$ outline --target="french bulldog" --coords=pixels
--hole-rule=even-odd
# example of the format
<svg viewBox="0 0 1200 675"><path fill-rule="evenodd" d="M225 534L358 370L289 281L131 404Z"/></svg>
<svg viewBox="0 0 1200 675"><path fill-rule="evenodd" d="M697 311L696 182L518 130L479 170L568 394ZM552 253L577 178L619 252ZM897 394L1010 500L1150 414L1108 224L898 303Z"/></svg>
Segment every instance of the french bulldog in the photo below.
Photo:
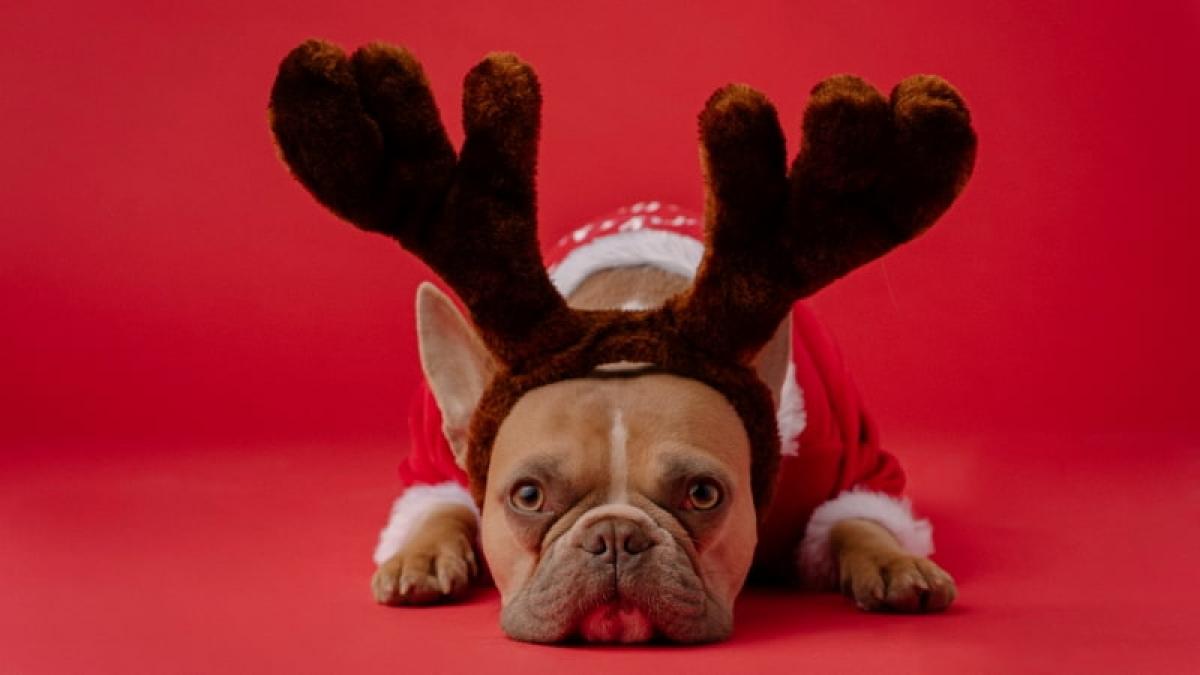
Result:
<svg viewBox="0 0 1200 675"><path fill-rule="evenodd" d="M310 40L284 59L272 93L271 120L282 155L296 176L321 202L363 229L385 233L425 259L460 295L471 316L428 282L417 289L417 335L426 391L415 400L412 451L400 470L405 486L381 535L371 587L376 601L389 605L427 604L460 598L486 568L501 595L501 628L514 639L536 642L712 642L732 634L734 602L751 572L841 590L863 610L942 611L956 599L955 581L932 560L931 525L915 516L903 495L904 472L883 449L831 342L800 298L924 230L947 208L971 174L975 140L963 100L951 86L932 75L909 78L887 99L857 77L837 76L815 87L805 115L802 151L786 176L776 112L761 94L739 84L717 91L701 115L702 159L708 191L704 220L672 205L644 201L581 227L560 240L544 275L536 240L532 190L540 95L532 69L511 54L492 54L468 75L464 97L465 144L457 158L446 140L423 73L411 53L385 45L366 46L349 58L330 44ZM765 426L755 412L763 401L775 410ZM731 367L694 365L710 355Z"/></svg>
<svg viewBox="0 0 1200 675"><path fill-rule="evenodd" d="M657 636L682 643L721 640L732 631L732 606L754 561L759 529L750 486L749 446L736 413L717 391L693 380L658 372L646 364L619 363L599 368L593 376L562 381L534 390L520 400L501 426L494 446L483 510L478 512L452 471L426 471L411 489L430 496L417 502L402 497L381 537L372 587L377 602L396 605L449 601L465 591L478 572L477 541L501 595L503 628L513 638L550 643L573 637L600 642L638 642ZM819 553L807 556L774 543L769 549L784 560L760 560L763 576L827 585L834 581L864 609L921 612L945 609L955 598L954 580L924 554L931 550L925 521L913 519L906 505L890 495L851 489L825 504L825 521L804 544ZM558 243L552 275L572 306L582 309L641 309L655 307L688 288L699 254L695 217L674 206L648 201L583 226ZM468 321L436 286L425 283L417 291L417 331L422 368L442 422L443 443L418 444L409 463L433 465L429 452L462 458L471 414L496 366ZM807 424L834 424L804 418L823 409L798 403L804 393L815 403L825 392L797 387L793 349L824 337L795 341L791 314L753 362L778 403L781 432L796 444L785 459L784 474L825 474L816 440L804 437ZM892 479L896 461L878 449L854 486ZM797 550L803 538L804 522L795 520L762 528ZM798 480L799 501L820 499L833 484ZM777 494L778 521L794 518L795 497ZM801 304L795 309L811 328L811 312Z"/></svg>

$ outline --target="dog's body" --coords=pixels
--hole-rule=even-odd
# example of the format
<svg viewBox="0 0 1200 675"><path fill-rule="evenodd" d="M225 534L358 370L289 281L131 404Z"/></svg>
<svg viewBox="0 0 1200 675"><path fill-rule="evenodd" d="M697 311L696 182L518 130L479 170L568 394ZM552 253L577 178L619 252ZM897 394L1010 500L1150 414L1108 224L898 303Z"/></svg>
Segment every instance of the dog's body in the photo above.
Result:
<svg viewBox="0 0 1200 675"><path fill-rule="evenodd" d="M941 609L954 598L953 581L925 557L933 550L929 524L914 518L903 495L904 475L895 459L882 450L834 347L805 306L798 303L754 363L777 401L782 454L775 500L757 528L748 489L729 486L734 507L715 524L670 517L653 499L639 500L631 485L653 485L662 471L655 462L676 452L714 460L732 484L746 477L745 436L727 401L701 383L618 363L595 376L552 385L527 394L502 428L489 484L504 489L506 468L535 454L577 465L564 474L604 477L576 514L540 530L484 503L480 539L505 602L505 624L510 634L543 642L577 635L600 641L638 641L658 632L676 640L707 640L724 636L731 628L730 608L754 556L753 569L763 577L831 588L836 582L864 608ZM443 295L424 286L418 304L423 361L431 387L416 403L411 421L413 449L400 471L405 487L376 549L375 595L380 602L395 604L430 602L454 595L467 586L476 569L473 546L481 521L451 447L461 433L462 411L443 414L439 408L465 407L449 379L486 379L486 353L449 353L446 346L466 324ZM583 226L564 237L550 256L551 279L574 308L654 308L689 285L701 252L697 218L675 207L649 201ZM589 565L572 560L559 549L576 550L598 525L605 522L630 523L639 536L684 541L690 545L649 547L669 553L648 564L642 587L633 573L625 591L589 590ZM690 570L676 590L649 601L665 580ZM467 364L476 372L444 376L448 363ZM565 562L538 566L556 555Z"/></svg>

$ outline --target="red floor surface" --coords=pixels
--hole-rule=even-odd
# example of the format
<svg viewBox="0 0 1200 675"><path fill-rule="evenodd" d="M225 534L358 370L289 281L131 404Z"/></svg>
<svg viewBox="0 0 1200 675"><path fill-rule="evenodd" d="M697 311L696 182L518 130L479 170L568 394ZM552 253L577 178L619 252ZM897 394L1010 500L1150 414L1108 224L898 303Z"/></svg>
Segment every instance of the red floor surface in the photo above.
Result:
<svg viewBox="0 0 1200 675"><path fill-rule="evenodd" d="M958 578L961 596L950 612L932 616L867 615L839 597L752 589L739 603L734 638L723 645L693 648L549 648L510 642L498 630L498 597L486 589L462 605L405 610L375 606L369 598L370 550L392 494L378 467L392 464L395 450L379 445L135 447L23 447L9 456L0 479L0 577L5 587L0 612L0 673L145 673L558 672L668 672L681 666L706 672L1117 673L1186 672L1200 642L1200 615L1194 581L1200 558L1196 527L1200 514L1200 445L1197 438L1140 435L963 438L893 444L907 459L921 508L935 520L939 561Z"/></svg>
<svg viewBox="0 0 1200 675"><path fill-rule="evenodd" d="M76 2L0 2L0 501L0 675L58 673L639 672L1097 673L1200 672L1200 473L1200 313L1196 313L1200 136L1200 5L1193 0L1097 1L738 1L587 2L516 0ZM702 204L694 118L711 91L730 81L750 82L775 100L793 153L808 89L832 73L856 72L886 91L910 73L939 72L962 90L981 141L975 175L959 200L929 234L819 293L811 303L839 341L888 445L906 462L916 505L935 520L940 560L961 582L961 601L942 617L865 616L838 598L754 591L741 602L733 641L699 649L557 649L513 644L498 632L496 597L484 591L464 606L400 611L374 606L367 591L372 543L395 492L406 398L417 376L411 299L424 270L394 245L336 221L290 178L273 152L264 109L277 64L290 48L312 35L354 46L377 39L408 45L425 65L452 138L460 141L458 100L463 74L489 50L515 50L538 69L545 101L539 182L543 242L621 204L646 199Z"/></svg>

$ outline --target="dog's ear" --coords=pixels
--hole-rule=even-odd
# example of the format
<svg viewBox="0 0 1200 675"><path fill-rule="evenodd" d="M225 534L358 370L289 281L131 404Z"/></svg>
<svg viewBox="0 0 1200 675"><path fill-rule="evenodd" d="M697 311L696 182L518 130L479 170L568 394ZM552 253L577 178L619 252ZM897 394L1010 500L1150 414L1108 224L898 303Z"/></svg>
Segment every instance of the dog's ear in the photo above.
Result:
<svg viewBox="0 0 1200 675"><path fill-rule="evenodd" d="M472 326L459 311L451 299L431 283L425 282L417 290L416 309L420 359L425 377L442 415L444 434L460 467L465 467L470 420L485 389L496 371L495 362Z"/></svg>
<svg viewBox="0 0 1200 675"><path fill-rule="evenodd" d="M751 364L760 379L766 384L772 395L776 408L780 405L783 386L792 354L792 317L790 312L779 325L771 338L752 360Z"/></svg>

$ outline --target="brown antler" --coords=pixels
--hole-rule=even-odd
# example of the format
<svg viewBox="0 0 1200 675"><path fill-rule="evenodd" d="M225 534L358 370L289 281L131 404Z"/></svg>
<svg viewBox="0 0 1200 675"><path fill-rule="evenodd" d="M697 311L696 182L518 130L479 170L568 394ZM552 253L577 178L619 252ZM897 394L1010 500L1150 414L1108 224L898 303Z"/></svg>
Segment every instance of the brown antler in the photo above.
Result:
<svg viewBox="0 0 1200 675"><path fill-rule="evenodd" d="M816 86L804 115L802 147L786 180L784 172L784 142L774 108L764 96L747 87L733 84L712 95L699 119L706 186L706 254L692 289L668 305L687 340L705 345L711 353L746 363L766 343L794 300L808 296L839 277L922 233L941 215L966 184L973 168L976 141L962 97L947 83L933 76L915 76L895 87L889 102L862 80L851 76L836 76Z"/></svg>
<svg viewBox="0 0 1200 675"><path fill-rule="evenodd" d="M666 311L674 311L680 332L713 353L745 363L768 341L790 306L789 293L781 285L790 275L778 250L783 233L787 195L785 142L774 106L760 93L744 85L730 85L712 94L700 116L701 156L706 188L705 213L706 254L691 290L668 305Z"/></svg>
<svg viewBox="0 0 1200 675"><path fill-rule="evenodd" d="M466 138L457 164L421 65L406 50L377 43L358 50L348 60L338 47L312 39L293 50L282 63L270 96L271 122L281 153L295 175L321 203L362 229L390 235L423 260L453 288L466 305L490 350L510 367L518 368L530 359L572 343L582 331L581 320L570 311L545 274L537 242L535 174L541 98L533 69L511 54L492 54L470 71L464 83L463 120Z"/></svg>
<svg viewBox="0 0 1200 675"><path fill-rule="evenodd" d="M494 437L513 404L531 389L567 378L585 376L600 364L621 361L653 363L665 371L704 382L724 394L744 421L752 450L753 492L760 508L769 501L779 455L772 396L748 364L798 299L922 232L948 207L971 173L976 140L964 104L951 86L934 77L911 78L895 88L890 102L856 77L834 77L815 88L805 116L802 148L787 176L784 138L771 102L751 88L734 84L712 95L699 119L706 188L706 254L692 289L655 311L572 311L548 280L537 245L535 173L541 99L535 74L514 55L492 54L467 74L463 101L466 138L457 162L419 63L405 50L383 45L366 46L349 58L329 44L310 40L293 51L282 63L271 96L271 122L283 156L301 182L326 206L363 229L388 234L429 264L461 297L491 352L508 366L487 387L472 418L467 465L473 495L481 501Z"/></svg>

